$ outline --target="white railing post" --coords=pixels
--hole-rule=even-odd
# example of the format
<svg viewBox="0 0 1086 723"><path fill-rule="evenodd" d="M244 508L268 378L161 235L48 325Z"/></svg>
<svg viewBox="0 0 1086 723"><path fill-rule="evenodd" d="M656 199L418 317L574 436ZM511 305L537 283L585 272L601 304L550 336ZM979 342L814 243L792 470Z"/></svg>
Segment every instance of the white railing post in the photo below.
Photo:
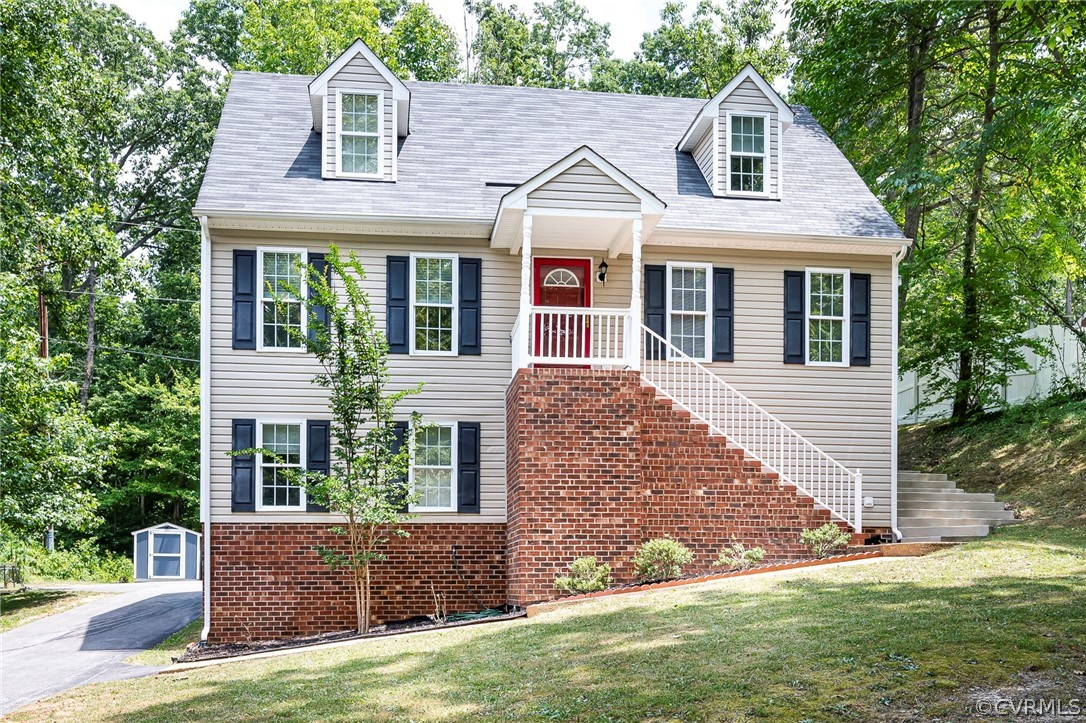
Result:
<svg viewBox="0 0 1086 723"><path fill-rule="evenodd" d="M861 471L857 470L855 474L855 479L854 483L855 491L855 500L854 527L857 532L862 532L862 519L863 497L862 480L863 476Z"/></svg>
<svg viewBox="0 0 1086 723"><path fill-rule="evenodd" d="M628 364L631 370L641 370L641 348L642 335L639 331L642 314L642 241L643 222L640 217L632 220L632 269L630 318L628 322L629 332L626 339Z"/></svg>
<svg viewBox="0 0 1086 723"><path fill-rule="evenodd" d="M522 325L521 338L517 341L522 345L520 349L520 357L523 367L527 367L531 358L530 341L532 320L531 316L532 304L531 300L532 278L531 260L532 244L532 233L533 217L525 211L522 222L521 269L520 308L519 317Z"/></svg>

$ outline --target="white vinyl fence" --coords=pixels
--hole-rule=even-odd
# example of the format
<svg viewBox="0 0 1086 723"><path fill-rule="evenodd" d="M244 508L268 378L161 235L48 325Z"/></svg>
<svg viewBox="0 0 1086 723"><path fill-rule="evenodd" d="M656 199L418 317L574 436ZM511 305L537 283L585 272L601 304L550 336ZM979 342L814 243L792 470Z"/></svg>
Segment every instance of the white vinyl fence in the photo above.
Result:
<svg viewBox="0 0 1086 723"><path fill-rule="evenodd" d="M1083 359L1082 348L1075 336L1063 326L1038 326L1021 334L1022 339L1040 339L1053 350L1050 357L1041 356L1029 348L1022 349L1029 368L1012 374L1002 392L1005 404L1014 405L1046 398L1061 381L1068 378L1081 378L1086 369L1081 366ZM907 372L899 379L898 394L898 412L899 424L911 424L924 421L949 418L952 404L948 399L917 411L917 407L929 398L928 377L923 377L918 382L915 372Z"/></svg>

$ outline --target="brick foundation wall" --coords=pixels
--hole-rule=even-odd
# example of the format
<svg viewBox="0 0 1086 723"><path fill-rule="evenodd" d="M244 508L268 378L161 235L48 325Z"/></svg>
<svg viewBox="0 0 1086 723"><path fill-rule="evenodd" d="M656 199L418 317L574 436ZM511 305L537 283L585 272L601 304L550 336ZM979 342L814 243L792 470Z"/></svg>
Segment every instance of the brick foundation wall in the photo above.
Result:
<svg viewBox="0 0 1086 723"><path fill-rule="evenodd" d="M806 552L799 543L800 531L829 522L829 512L815 508L813 501L720 440L641 384L637 372L558 369L520 370L506 395L509 462L507 560L510 602L521 605L554 597L553 580L576 557L590 554L611 565L617 583L634 578L630 559L644 540L670 535L696 552L690 571L709 570L721 547L733 540L766 548L768 560L795 558Z"/></svg>
<svg viewBox="0 0 1086 723"><path fill-rule="evenodd" d="M342 538L329 532L327 523L275 524L216 523L211 525L212 578L205 584L210 596L212 624L208 640L213 643L280 638L355 628L354 588L348 571L330 572L313 549L314 545L341 546ZM393 537L388 546L389 560L373 565L373 621L380 622L433 613L434 605L430 585L445 596L448 613L475 610L479 607L458 577L452 563L451 549L455 545L463 573L484 605L495 606L506 602L505 524L434 524L410 523L403 526L411 535L406 538Z"/></svg>

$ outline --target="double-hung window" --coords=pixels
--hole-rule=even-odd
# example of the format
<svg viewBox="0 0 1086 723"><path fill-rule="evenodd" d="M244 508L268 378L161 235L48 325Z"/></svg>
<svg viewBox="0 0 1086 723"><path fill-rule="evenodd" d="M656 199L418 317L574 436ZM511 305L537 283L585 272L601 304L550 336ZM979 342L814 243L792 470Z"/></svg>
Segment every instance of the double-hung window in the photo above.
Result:
<svg viewBox="0 0 1086 723"><path fill-rule="evenodd" d="M302 451L304 447L304 425L300 423L265 423L260 424L260 448L262 452L257 455L260 487L257 498L257 509L294 510L305 510L304 490L290 478L291 473L300 473L303 469Z"/></svg>
<svg viewBox="0 0 1086 723"><path fill-rule="evenodd" d="M807 342L806 359L809 364L834 365L848 365L848 326L846 314L849 307L849 274L848 270L823 269L808 269L806 281L807 296L806 303Z"/></svg>
<svg viewBox="0 0 1086 723"><path fill-rule="evenodd" d="M763 194L767 193L766 174L768 162L768 145L767 131L769 123L769 115L747 115L728 113L728 191L736 193Z"/></svg>
<svg viewBox="0 0 1086 723"><path fill-rule="evenodd" d="M457 256L444 254L411 254L411 335L413 353L455 354L457 347L456 329L458 286Z"/></svg>
<svg viewBox="0 0 1086 723"><path fill-rule="evenodd" d="M673 262L667 264L668 289L667 296L667 336L671 344L695 360L708 361L711 348L710 338L709 307L711 291L712 266L706 263L681 263Z"/></svg>
<svg viewBox="0 0 1086 723"><path fill-rule="evenodd" d="M414 454L410 471L411 483L419 498L411 508L416 511L456 511L455 481L456 459L456 423L434 423L421 428L416 434Z"/></svg>
<svg viewBox="0 0 1086 723"><path fill-rule="evenodd" d="M338 96L339 108L337 142L338 175L376 178L381 172L382 93L362 93L341 91Z"/></svg>
<svg viewBox="0 0 1086 723"><path fill-rule="evenodd" d="M293 249L259 249L259 286L261 290L261 327L259 335L260 349L304 350L304 337L306 322L302 299L306 293L304 267L306 256L305 251Z"/></svg>

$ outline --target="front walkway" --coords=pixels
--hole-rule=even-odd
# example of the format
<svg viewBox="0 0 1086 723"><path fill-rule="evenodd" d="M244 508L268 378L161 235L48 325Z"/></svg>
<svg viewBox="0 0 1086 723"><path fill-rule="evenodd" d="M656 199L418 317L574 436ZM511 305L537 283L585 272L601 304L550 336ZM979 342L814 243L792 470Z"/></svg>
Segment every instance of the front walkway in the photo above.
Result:
<svg viewBox="0 0 1086 723"><path fill-rule="evenodd" d="M138 652L150 648L201 614L201 583L196 581L70 586L101 592L118 593L97 599L68 611L31 622L0 635L0 716L26 704L87 683L145 675L157 671L156 667L128 665L123 660Z"/></svg>

